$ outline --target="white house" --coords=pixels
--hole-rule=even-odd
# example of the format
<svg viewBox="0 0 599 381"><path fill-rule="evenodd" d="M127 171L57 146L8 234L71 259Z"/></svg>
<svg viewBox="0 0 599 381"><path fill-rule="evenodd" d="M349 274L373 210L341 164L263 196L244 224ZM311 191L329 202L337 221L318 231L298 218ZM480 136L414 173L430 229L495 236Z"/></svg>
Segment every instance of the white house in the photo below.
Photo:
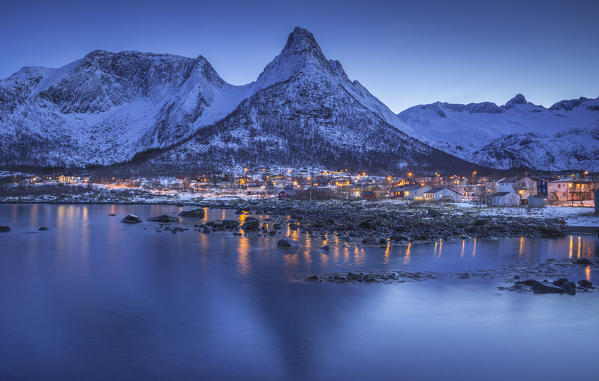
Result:
<svg viewBox="0 0 599 381"><path fill-rule="evenodd" d="M424 200L424 196L425 192L429 191L431 188L427 186L418 186L420 185L415 186L409 185L411 186L405 186L393 189L392 191L397 197L406 199L419 200Z"/></svg>
<svg viewBox="0 0 599 381"><path fill-rule="evenodd" d="M519 206L520 202L520 195L515 192L497 192L491 195L491 206Z"/></svg>
<svg viewBox="0 0 599 381"><path fill-rule="evenodd" d="M501 180L497 181L497 192L514 192L517 190L516 187L516 181L519 179L516 177L510 177L508 178L502 178Z"/></svg>
<svg viewBox="0 0 599 381"><path fill-rule="evenodd" d="M448 188L432 188L424 193L424 199L428 201L455 201L453 202L461 201L461 195L457 192Z"/></svg>

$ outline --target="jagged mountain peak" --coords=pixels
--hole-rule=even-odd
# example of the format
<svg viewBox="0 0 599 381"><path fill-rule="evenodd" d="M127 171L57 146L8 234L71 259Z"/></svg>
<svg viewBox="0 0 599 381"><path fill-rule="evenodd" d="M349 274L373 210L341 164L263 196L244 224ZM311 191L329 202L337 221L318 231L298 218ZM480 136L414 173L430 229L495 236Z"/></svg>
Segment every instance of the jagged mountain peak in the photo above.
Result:
<svg viewBox="0 0 599 381"><path fill-rule="evenodd" d="M293 31L289 35L285 46L282 53L291 54L305 54L322 55L320 47L316 41L312 33L305 29L300 27L295 27Z"/></svg>
<svg viewBox="0 0 599 381"><path fill-rule="evenodd" d="M520 93L518 93L512 98L503 106L505 109L509 109L513 107L515 105L524 105L529 103L524 96Z"/></svg>
<svg viewBox="0 0 599 381"><path fill-rule="evenodd" d="M314 37L309 31L303 28L296 27L289 35L286 43L280 54L273 59L259 76L257 80L260 87L267 87L278 82L286 81L294 75L301 72L319 73L327 75L338 76L342 78L347 78L340 63L326 58Z"/></svg>

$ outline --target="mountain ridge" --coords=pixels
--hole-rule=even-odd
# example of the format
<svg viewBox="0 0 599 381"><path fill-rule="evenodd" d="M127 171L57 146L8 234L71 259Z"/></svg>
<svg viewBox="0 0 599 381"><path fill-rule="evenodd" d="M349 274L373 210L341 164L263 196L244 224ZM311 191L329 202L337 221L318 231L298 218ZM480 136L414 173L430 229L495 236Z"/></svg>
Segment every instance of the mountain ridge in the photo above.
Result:
<svg viewBox="0 0 599 381"><path fill-rule="evenodd" d="M80 59L59 68L25 67L0 82L0 165L83 166L95 165L106 166L130 161L145 152L161 152L152 158L156 163L179 165L206 165L217 157L229 166L241 161L301 164L303 151L305 161L322 165L338 164L343 167L355 165L361 168L379 167L393 169L419 166L431 169L444 167L448 163L457 167L472 167L474 162L497 168L527 165L537 166L547 164L512 154L501 158L501 149L512 149L500 134L479 135L485 144L463 150L451 146L452 142L437 138L426 126L438 123L438 118L453 122L458 130L470 128L471 123L456 123L454 116L467 111L469 115L525 113L532 110L569 113L594 100L584 99L559 101L548 109L531 104L520 93L502 106L487 102L463 105L438 102L428 105L419 105L395 114L356 80L350 80L339 61L327 59L313 35L305 29L297 27L290 33L280 54L267 64L255 81L239 86L227 83L203 56L191 58L176 55L125 51L115 53L96 49ZM278 148L276 152L263 147L266 141ZM578 157L593 156L596 152L578 152ZM538 136L527 137L534 142ZM509 144L520 144L512 139ZM571 160L567 165L578 164Z"/></svg>

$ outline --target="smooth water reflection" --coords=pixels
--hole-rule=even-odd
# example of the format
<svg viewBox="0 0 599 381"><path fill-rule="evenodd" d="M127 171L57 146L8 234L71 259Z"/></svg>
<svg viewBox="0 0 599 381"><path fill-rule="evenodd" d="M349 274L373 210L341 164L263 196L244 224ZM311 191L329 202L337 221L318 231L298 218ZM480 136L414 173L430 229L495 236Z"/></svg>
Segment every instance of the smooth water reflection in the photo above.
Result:
<svg viewBox="0 0 599 381"><path fill-rule="evenodd" d="M181 208L170 206L92 205L1 205L0 224L10 225L13 231L0 236L0 379L381 379L596 379L595 357L599 346L599 295L595 293L572 296L516 294L496 291L496 280L448 281L361 285L297 282L306 275L361 270L393 270L450 272L497 268L503 265L530 265L549 258L596 258L599 240L589 236L571 236L558 240L519 238L493 240L438 241L430 245L366 247L346 244L333 235L309 236L289 228L284 234L300 242L298 251L276 249L277 237L238 237L229 233L155 232L156 224L146 222L131 226L118 222L126 213L135 213L144 218L162 214L176 215ZM209 209L203 222L226 218L242 221L246 217L230 211ZM587 266L574 275L596 281L595 270ZM45 233L36 231L41 224L51 228ZM319 250L322 245L331 245L329 253Z"/></svg>

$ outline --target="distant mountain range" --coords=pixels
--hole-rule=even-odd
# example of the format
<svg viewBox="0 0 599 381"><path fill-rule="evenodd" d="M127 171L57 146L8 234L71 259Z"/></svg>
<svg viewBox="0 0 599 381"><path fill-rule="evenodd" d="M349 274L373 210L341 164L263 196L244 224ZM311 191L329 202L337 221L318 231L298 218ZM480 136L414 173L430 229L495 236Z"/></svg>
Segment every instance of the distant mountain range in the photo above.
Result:
<svg viewBox="0 0 599 381"><path fill-rule="evenodd" d="M579 169L599 170L599 98L562 101L547 109L534 105L519 94L503 106L487 103L465 105L441 103L415 106L396 115L359 83L348 78L340 63L326 58L311 33L297 27L290 35L281 53L268 64L255 82L240 87L226 83L202 56L195 59L165 54L95 51L79 60L58 69L26 67L0 82L0 166L105 166L132 161L148 161L155 165L199 167L245 165L317 165L332 168L387 170L418 168L433 170L468 170L481 166L496 168L524 167L545 170Z"/></svg>
<svg viewBox="0 0 599 381"><path fill-rule="evenodd" d="M489 167L505 169L515 167L522 167L546 170L585 169L595 171L599 170L599 98L591 99L584 98L560 101L547 109L541 106L527 102L523 95L519 94L502 106L491 103L451 104L438 102L431 104L412 107L400 113L399 118L418 132L414 136L432 146L467 160Z"/></svg>

